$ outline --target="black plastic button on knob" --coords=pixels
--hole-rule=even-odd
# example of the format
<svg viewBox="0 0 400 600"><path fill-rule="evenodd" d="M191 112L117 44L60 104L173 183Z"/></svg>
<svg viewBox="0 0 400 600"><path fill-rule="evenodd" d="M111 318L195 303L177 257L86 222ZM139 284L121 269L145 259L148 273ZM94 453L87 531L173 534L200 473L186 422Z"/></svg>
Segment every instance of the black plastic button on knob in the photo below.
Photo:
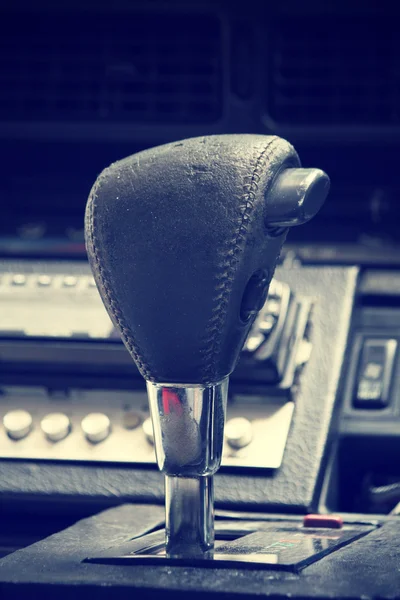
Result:
<svg viewBox="0 0 400 600"><path fill-rule="evenodd" d="M247 284L243 296L241 306L240 317L243 322L248 322L251 317L258 313L264 304L268 293L268 289L269 279L268 274L264 271L260 270L253 274Z"/></svg>

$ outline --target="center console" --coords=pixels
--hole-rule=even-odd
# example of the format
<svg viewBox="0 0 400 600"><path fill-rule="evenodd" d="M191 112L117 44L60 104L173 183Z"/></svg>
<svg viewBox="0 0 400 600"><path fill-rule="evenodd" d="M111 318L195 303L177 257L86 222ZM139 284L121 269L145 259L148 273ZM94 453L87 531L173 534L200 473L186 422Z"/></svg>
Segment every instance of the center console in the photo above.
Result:
<svg viewBox="0 0 400 600"><path fill-rule="evenodd" d="M1 417L3 421L1 450L2 458L47 461L36 467L48 470L60 466L82 469L82 463L93 464L94 470L110 465L110 478L118 478L122 498L128 498L133 480L121 481L117 465L134 468L155 464L153 432L143 382L119 338L102 304L87 264L70 262L2 261L0 294L4 308L0 318L1 342ZM318 448L325 454L326 433L312 427L314 422L329 421L334 409L335 391L326 396L329 389L337 389L348 334L358 275L355 268L302 268L293 269L279 268L271 285L269 298L250 332L239 362L232 376L228 402L222 470L230 480L237 470L248 482L249 468L259 485L277 469L273 481L282 477L281 461L290 452L294 460L319 461L322 454L314 455ZM240 495L243 503L258 503L265 492L262 505L269 505L268 496L272 491L270 482L262 492L245 483ZM230 484L226 486L217 484L217 493L235 504L237 500ZM314 472L306 496L299 503L306 507L315 491L316 476ZM323 362L317 357L328 332L333 343L324 350ZM300 489L308 480L306 463L298 474ZM295 458L303 443L313 447L313 452L302 452L303 457ZM296 474L296 466L289 465L288 480ZM290 498L277 497L279 502L288 502ZM86 493L91 495L96 491L89 486ZM296 504L299 500L298 492L292 499ZM298 433L288 439L291 429ZM334 292L328 284L335 281ZM331 311L323 309L328 301Z"/></svg>
<svg viewBox="0 0 400 600"><path fill-rule="evenodd" d="M289 292L297 313L293 353L286 361L285 373L296 358L290 387L283 385L285 377L275 378L272 359L266 359L270 381L257 380L256 350L245 349L231 380L222 466L216 478L216 544L222 548L219 568L205 577L201 566L157 567L157 539L163 523L163 481L155 466L155 457L145 391L118 338L92 284L89 268L84 262L4 261L2 262L2 294L15 285L7 327L2 323L1 464L1 490L4 498L12 499L12 511L28 511L40 518L46 514L82 514L86 505L92 512L126 502L131 504L103 512L1 561L2 589L8 594L15 569L20 569L20 585L34 586L46 593L51 570L62 593L85 594L86 586L110 585L120 597L133 592L154 597L159 593L188 594L237 593L239 576L249 596L292 592L295 597L321 597L327 585L331 594L362 596L372 584L376 590L376 568L381 568L381 597L395 596L398 583L394 574L396 517L385 516L396 503L373 492L396 478L399 406L397 395L398 355L396 351L397 274L345 267L279 266L271 290ZM246 535L251 544L256 531L265 533L270 561L268 570L243 572L224 559L223 544ZM36 330L29 332L22 321L13 322L12 312L23 315L17 304L36 316L29 321ZM83 326L97 335L85 336L76 305L88 310ZM62 311L64 331L51 331L51 306L55 324ZM248 378L239 375L242 360L254 365ZM304 521L304 514L318 512L326 521ZM149 565L141 563L140 556L154 556ZM248 339L261 333L257 322ZM134 551L139 566L129 566ZM357 564L357 577L348 567ZM37 563L49 566L38 571ZM383 481L382 463L388 480ZM154 568L160 578L154 582ZM274 328L281 318L276 314Z"/></svg>
<svg viewBox="0 0 400 600"><path fill-rule="evenodd" d="M397 346L400 328L398 305L399 278L396 272L345 268L301 267L278 267L271 287L272 295L254 326L231 379L222 469L216 484L217 495L226 506L274 505L271 484L282 476L274 469L286 468L288 452L296 461L290 472L296 482L283 500L299 508L316 510L320 502L332 510L351 512L381 512L389 502L376 503L364 488L367 476L380 482L383 465L388 484L398 473L395 458L399 444L398 425L400 410L398 392L399 367ZM6 260L1 264L0 293L3 309L0 317L1 427L2 489L22 503L21 491L27 490L45 502L50 488L56 492L59 503L77 488L82 497L98 498L103 494L113 503L113 494L102 484L107 476L122 500L135 499L134 486L141 499L163 495L160 477L150 466L155 464L152 427L144 387L100 300L87 263ZM327 421L333 413L335 433L321 436L324 465L330 466L328 481L318 480L317 489L301 498L295 490L304 486L307 468L297 466L296 454L314 435L307 426ZM273 355L259 360L256 353L272 340L277 348L287 325L288 303L295 307L296 317L290 328L293 341L281 380L277 380ZM158 491L146 492L143 468L150 469L148 475ZM91 485L75 487L78 479L70 473L83 473ZM328 405L323 395L333 385L335 390ZM326 343L326 326L336 344ZM274 296L283 298L278 315ZM332 295L332 276L337 282L338 292ZM126 480L123 467L135 470ZM304 392L296 384L301 371ZM322 307L329 303L331 307L322 317ZM35 482L36 469L42 474ZM284 384L289 373L290 386ZM293 429L297 436L287 436ZM300 461L309 454L303 451Z"/></svg>

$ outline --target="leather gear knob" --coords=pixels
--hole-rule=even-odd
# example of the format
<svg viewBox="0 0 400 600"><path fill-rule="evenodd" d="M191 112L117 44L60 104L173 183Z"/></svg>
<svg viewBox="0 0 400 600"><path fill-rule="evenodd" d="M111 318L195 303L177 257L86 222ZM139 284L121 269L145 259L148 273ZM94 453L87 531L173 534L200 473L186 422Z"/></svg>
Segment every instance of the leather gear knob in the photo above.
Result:
<svg viewBox="0 0 400 600"><path fill-rule="evenodd" d="M86 213L86 245L93 273L107 310L144 379L161 383L211 384L221 380L232 372L254 317L264 301L287 230L287 225L296 224L296 206L303 209L303 221L310 217L297 190L293 204L287 186L277 185L282 174L302 172L298 155L289 143L276 137L257 135L222 135L189 139L143 151L113 164L101 173L90 193ZM312 214L317 211L328 193L329 180L320 170L318 180L323 182L314 194ZM279 192L283 188L284 192L283 212L286 216L279 227ZM269 206L273 228L269 230Z"/></svg>

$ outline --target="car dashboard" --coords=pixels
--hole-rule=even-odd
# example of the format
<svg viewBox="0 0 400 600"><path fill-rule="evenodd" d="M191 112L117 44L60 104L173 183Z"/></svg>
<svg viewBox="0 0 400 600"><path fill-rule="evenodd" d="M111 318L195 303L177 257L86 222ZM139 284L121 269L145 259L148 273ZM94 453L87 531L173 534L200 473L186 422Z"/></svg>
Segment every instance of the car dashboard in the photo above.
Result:
<svg viewBox="0 0 400 600"><path fill-rule="evenodd" d="M33 4L19 0L0 8L0 150L2 155L0 185L0 439L0 589L5 598L24 593L82 595L91 590L102 597L158 597L168 595L319 598L396 598L399 592L397 531L400 511L400 472L397 458L400 446L400 254L397 161L400 139L399 54L396 11L375 3L257 2L236 5L227 1L65 2L56 5L40 0ZM211 566L195 559L169 562L159 551L157 534L163 529L164 481L156 465L155 440L144 380L121 340L118 328L104 307L86 256L84 222L85 203L96 177L109 164L147 148L187 138L243 133L280 136L294 145L305 168L317 166L329 174L332 191L318 215L307 225L290 229L265 301L250 329L230 380L221 468L215 478L216 532L220 564ZM238 566L241 541L248 535L253 563ZM236 559L226 559L224 549L229 540L239 544ZM262 569L254 556L270 556Z"/></svg>

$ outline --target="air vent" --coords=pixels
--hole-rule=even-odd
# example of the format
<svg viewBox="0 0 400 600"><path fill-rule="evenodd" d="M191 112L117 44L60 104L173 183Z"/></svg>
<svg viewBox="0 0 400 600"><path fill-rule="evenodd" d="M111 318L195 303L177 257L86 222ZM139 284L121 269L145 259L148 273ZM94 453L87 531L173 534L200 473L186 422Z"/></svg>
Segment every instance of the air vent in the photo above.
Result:
<svg viewBox="0 0 400 600"><path fill-rule="evenodd" d="M77 121L112 122L118 121L199 123L212 122L220 117L222 109L221 52L220 23L214 16L201 14L174 14L96 13L70 13L24 15L24 19L14 14L2 15L0 26L0 121Z"/></svg>
<svg viewBox="0 0 400 600"><path fill-rule="evenodd" d="M360 19L342 19L325 17L288 19L275 24L271 29L269 61L269 74L267 108L270 117L277 123L285 125L322 125L389 126L400 125L400 50L397 17L391 22L386 18L384 23L378 18Z"/></svg>

